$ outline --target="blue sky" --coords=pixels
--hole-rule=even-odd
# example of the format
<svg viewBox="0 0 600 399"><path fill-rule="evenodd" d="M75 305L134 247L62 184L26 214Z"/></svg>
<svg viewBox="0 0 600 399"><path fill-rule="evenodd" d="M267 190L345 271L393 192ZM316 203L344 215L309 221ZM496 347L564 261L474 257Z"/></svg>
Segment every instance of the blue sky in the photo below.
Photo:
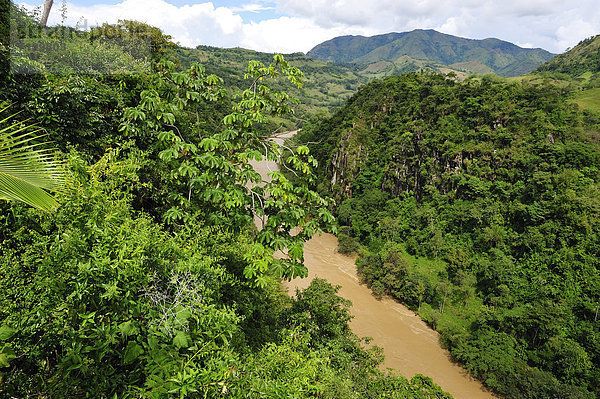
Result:
<svg viewBox="0 0 600 399"><path fill-rule="evenodd" d="M159 27L184 46L192 47L200 44L224 47L243 47L263 51L288 53L297 51L306 52L319 43L337 36L353 34L367 36L390 32L402 32L417 29L434 29L449 34L476 39L493 37L512 42L523 47L539 47L559 54L583 39L600 33L600 8L595 0L444 0L352 0L251 0L245 1L223 0L208 1L186 0L72 0L67 2L67 24L86 23L90 25L115 22L119 19L136 19ZM55 0L49 24L60 22L60 0ZM43 4L44 0L23 0L30 8Z"/></svg>

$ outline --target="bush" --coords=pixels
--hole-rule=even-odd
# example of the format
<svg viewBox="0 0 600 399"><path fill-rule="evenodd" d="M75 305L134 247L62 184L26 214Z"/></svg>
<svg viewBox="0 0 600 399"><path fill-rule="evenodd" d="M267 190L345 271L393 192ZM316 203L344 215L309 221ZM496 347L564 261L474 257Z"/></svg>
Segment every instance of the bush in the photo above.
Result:
<svg viewBox="0 0 600 399"><path fill-rule="evenodd" d="M345 255L353 255L358 251L359 245L358 241L354 238L344 234L338 234L338 244L337 251Z"/></svg>

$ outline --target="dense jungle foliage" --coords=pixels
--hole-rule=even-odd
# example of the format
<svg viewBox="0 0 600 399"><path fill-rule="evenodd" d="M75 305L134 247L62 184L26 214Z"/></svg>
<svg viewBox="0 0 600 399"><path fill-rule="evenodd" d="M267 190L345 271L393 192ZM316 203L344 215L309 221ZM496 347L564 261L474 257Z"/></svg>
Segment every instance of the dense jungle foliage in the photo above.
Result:
<svg viewBox="0 0 600 399"><path fill-rule="evenodd" d="M279 117L291 111L293 100L283 91L273 89L268 83L283 76L292 87L301 85L302 73L278 54L266 63L250 62L246 69L246 89L233 98L220 77L206 73L202 64L184 66L172 56L170 39L148 25L123 20L117 25L101 27L93 37L74 32L67 47L60 47L51 72L34 45L14 49L8 59L6 31L3 24L0 99L13 105L0 119L0 131L42 128L57 149L55 159L71 177L62 189L54 194L61 206L50 214L16 202L0 201L0 397L108 397L405 398L450 398L427 377L416 376L411 379L380 372L381 351L363 348L363 341L350 332L348 302L336 295L338 289L319 279L292 299L282 292L279 280L306 274L301 245L311 235L332 227L330 200L315 193L314 160L303 145L281 160L277 146L265 139L270 116ZM262 185L249 160L276 159L297 175L293 183L280 173L272 173L272 182ZM34 20L14 8L15 27L36 26ZM24 38L31 43L58 40L59 28L48 29L47 36ZM142 58L124 50L139 49L138 43L150 43L151 57ZM269 217L260 231L254 227L252 217ZM85 73L72 70L86 60L101 60L100 64L87 63ZM287 248L283 259L273 259L273 251ZM120 54L108 58L107 49ZM300 226L300 235L290 232Z"/></svg>
<svg viewBox="0 0 600 399"><path fill-rule="evenodd" d="M439 331L451 354L486 385L509 398L591 398L600 396L600 150L597 139L600 119L599 111L582 113L561 87L550 84L507 83L496 77L470 78L461 83L440 74L419 73L387 78L364 85L339 113L328 119L314 120L297 137L299 141L316 143L309 146L321 165L321 192L331 192L338 200L337 214L340 224L340 251L361 253L358 268L361 277L377 296L388 295L410 306Z"/></svg>

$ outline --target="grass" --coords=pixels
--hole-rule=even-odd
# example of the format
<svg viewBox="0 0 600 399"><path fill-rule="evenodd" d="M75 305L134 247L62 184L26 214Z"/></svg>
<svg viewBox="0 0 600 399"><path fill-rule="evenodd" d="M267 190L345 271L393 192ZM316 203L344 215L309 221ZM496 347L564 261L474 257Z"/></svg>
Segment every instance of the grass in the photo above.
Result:
<svg viewBox="0 0 600 399"><path fill-rule="evenodd" d="M403 243L387 243L386 250L401 252L409 265L408 270L409 275L416 276L422 281L426 281L429 286L437 287L441 284L447 284L448 290L448 295L443 305L434 305L424 302L417 312L423 320L440 332L464 333L485 307L481 298L476 295L476 289L474 283L474 277L468 277L458 285L447 283L441 276L446 273L447 264L444 260L413 256L408 254ZM469 294L463 295L459 294L462 292Z"/></svg>
<svg viewBox="0 0 600 399"><path fill-rule="evenodd" d="M588 71L578 76L577 79L578 80L581 82L582 86L587 86L585 85L589 84L590 80L593 75L594 74L590 71Z"/></svg>
<svg viewBox="0 0 600 399"><path fill-rule="evenodd" d="M593 112L600 113L600 88L592 88L594 89L589 89L578 92L571 101L577 104L581 109Z"/></svg>
<svg viewBox="0 0 600 399"><path fill-rule="evenodd" d="M565 88L574 83L572 80L553 78L552 79L548 77L537 74L529 74L513 77L505 78L508 83L517 82L526 83L534 85L539 84L550 81L551 83L559 86L560 87Z"/></svg>

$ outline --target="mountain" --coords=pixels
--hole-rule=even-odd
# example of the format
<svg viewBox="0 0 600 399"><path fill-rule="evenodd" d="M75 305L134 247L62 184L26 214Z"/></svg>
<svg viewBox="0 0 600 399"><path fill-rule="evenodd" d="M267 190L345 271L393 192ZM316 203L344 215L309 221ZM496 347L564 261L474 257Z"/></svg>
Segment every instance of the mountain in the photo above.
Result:
<svg viewBox="0 0 600 399"><path fill-rule="evenodd" d="M434 30L415 30L410 32L398 33L391 33L369 37L359 36L344 36L335 38L318 45L307 53L309 57L332 62L361 64L366 66L382 61L394 62L404 55L416 60L424 60L443 64L449 66L453 69L462 69L468 72L476 72L469 69L471 63L478 62L477 69L488 68L495 73L502 76L517 76L528 72L555 56L551 53L542 49L525 49L508 42L493 38L478 40L462 38L438 32Z"/></svg>
<svg viewBox="0 0 600 399"><path fill-rule="evenodd" d="M582 86L600 87L600 35L599 35L582 40L578 45L566 52L557 56L552 60L538 67L534 72L541 72L562 73L568 75L569 77L582 80Z"/></svg>

